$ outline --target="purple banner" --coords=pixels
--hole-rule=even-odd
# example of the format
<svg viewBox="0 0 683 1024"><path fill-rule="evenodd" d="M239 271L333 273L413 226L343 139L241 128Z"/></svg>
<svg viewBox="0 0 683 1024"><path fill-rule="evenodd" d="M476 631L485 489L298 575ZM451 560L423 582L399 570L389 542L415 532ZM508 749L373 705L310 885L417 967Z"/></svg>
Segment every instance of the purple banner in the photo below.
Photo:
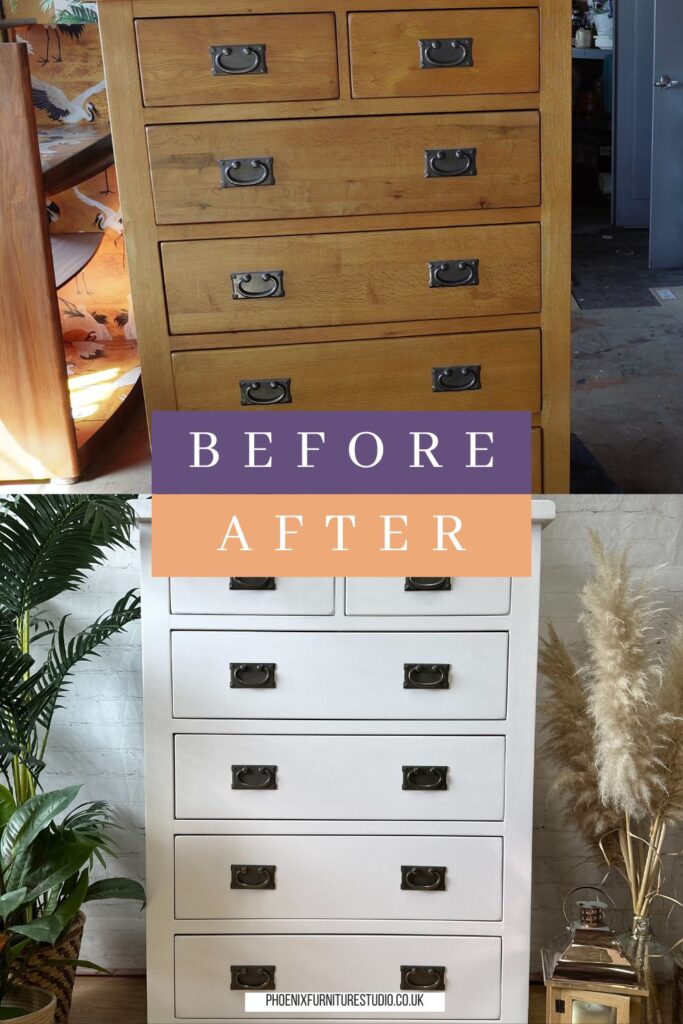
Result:
<svg viewBox="0 0 683 1024"><path fill-rule="evenodd" d="M256 412L154 412L153 417L153 492L161 494L395 494L528 494L531 490L531 416L523 412L280 412L260 410Z"/></svg>

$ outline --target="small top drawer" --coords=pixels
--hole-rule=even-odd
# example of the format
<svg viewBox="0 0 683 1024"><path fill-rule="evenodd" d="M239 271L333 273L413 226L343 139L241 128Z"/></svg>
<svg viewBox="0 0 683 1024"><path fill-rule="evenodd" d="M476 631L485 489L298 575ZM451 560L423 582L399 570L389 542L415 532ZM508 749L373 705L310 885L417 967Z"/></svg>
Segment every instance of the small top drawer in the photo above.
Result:
<svg viewBox="0 0 683 1024"><path fill-rule="evenodd" d="M378 578L347 578L346 583L346 615L422 616L477 615L506 615L510 609L511 580L507 578L476 578L382 577Z"/></svg>
<svg viewBox="0 0 683 1024"><path fill-rule="evenodd" d="M403 11L353 13L349 16L353 96L360 98L525 93L539 90L539 25L537 8L519 8L511 9Z"/></svg>
<svg viewBox="0 0 683 1024"><path fill-rule="evenodd" d="M201 104L266 102L336 98L339 94L334 16L330 14L293 14L287 15L157 18L136 20L136 29L144 103L148 106L169 106Z"/></svg>
<svg viewBox="0 0 683 1024"><path fill-rule="evenodd" d="M172 578L170 582L171 610L174 614L264 615L331 615L334 610L334 580L330 578L188 578Z"/></svg>

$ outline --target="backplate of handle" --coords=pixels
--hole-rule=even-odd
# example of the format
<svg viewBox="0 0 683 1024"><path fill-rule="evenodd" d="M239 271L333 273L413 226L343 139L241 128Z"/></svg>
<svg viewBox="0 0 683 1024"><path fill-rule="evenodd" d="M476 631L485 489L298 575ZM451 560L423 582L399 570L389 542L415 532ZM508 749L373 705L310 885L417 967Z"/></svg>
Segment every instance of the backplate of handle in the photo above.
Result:
<svg viewBox="0 0 683 1024"><path fill-rule="evenodd" d="M288 404L292 403L291 378L267 378L263 379L240 380L239 384L240 388L241 406L269 406L281 404Z"/></svg>
<svg viewBox="0 0 683 1024"><path fill-rule="evenodd" d="M276 663L230 663L230 688L241 689L263 689L276 687Z"/></svg>
<svg viewBox="0 0 683 1024"><path fill-rule="evenodd" d="M477 172L476 162L477 148L452 148L450 149L428 149L424 151L424 172L426 178L434 178L476 176Z"/></svg>
<svg viewBox="0 0 683 1024"><path fill-rule="evenodd" d="M401 867L401 889L415 891L445 891L447 866L434 866L408 865Z"/></svg>
<svg viewBox="0 0 683 1024"><path fill-rule="evenodd" d="M229 590L240 591L256 591L267 590L271 591L276 589L276 585L275 578L267 577L245 578L247 577L230 577Z"/></svg>
<svg viewBox="0 0 683 1024"><path fill-rule="evenodd" d="M432 392L458 392L480 390L482 386L481 379L481 364L469 364L467 365L459 365L436 367L432 367Z"/></svg>
<svg viewBox="0 0 683 1024"><path fill-rule="evenodd" d="M220 172L221 188L229 188L250 187L275 184L273 168L273 158L268 156L260 157L233 157L218 160Z"/></svg>
<svg viewBox="0 0 683 1024"><path fill-rule="evenodd" d="M231 889L246 890L274 890L276 886L275 878L276 872L276 865L231 864Z"/></svg>
<svg viewBox="0 0 683 1024"><path fill-rule="evenodd" d="M419 68L425 69L473 67L473 37L446 37L446 38L419 39Z"/></svg>
<svg viewBox="0 0 683 1024"><path fill-rule="evenodd" d="M445 991L445 966L407 965L401 965L401 990L441 991Z"/></svg>
<svg viewBox="0 0 683 1024"><path fill-rule="evenodd" d="M258 790L277 789L277 765L231 765L232 777L232 790L243 789Z"/></svg>
<svg viewBox="0 0 683 1024"><path fill-rule="evenodd" d="M449 682L450 664L444 663L404 663L404 689L411 689L434 690L441 689L449 689Z"/></svg>
<svg viewBox="0 0 683 1024"><path fill-rule="evenodd" d="M404 589L409 592L418 591L450 591L452 588L451 578L406 577Z"/></svg>
<svg viewBox="0 0 683 1024"><path fill-rule="evenodd" d="M404 765L402 768L403 776L402 790L436 791L436 790L448 790L447 774L448 766L410 765Z"/></svg>
<svg viewBox="0 0 683 1024"><path fill-rule="evenodd" d="M231 990L251 991L256 990L274 990L276 967L272 965L230 965L231 977Z"/></svg>
<svg viewBox="0 0 683 1024"><path fill-rule="evenodd" d="M254 300L284 297L284 272L280 270L258 270L231 273L232 291L232 300Z"/></svg>
<svg viewBox="0 0 683 1024"><path fill-rule="evenodd" d="M214 76L257 74L265 74L268 70L266 62L266 44L260 43L258 44L227 44L210 46L211 66L211 71Z"/></svg>
<svg viewBox="0 0 683 1024"><path fill-rule="evenodd" d="M479 259L459 259L457 260L439 260L429 261L428 267L429 271L429 288L449 288L475 286L479 286Z"/></svg>

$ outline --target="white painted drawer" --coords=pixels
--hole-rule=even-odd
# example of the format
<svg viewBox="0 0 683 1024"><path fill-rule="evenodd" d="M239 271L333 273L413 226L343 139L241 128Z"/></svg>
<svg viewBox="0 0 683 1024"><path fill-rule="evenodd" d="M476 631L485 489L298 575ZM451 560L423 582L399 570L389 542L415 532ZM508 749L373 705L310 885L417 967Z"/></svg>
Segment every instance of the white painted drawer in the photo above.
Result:
<svg viewBox="0 0 683 1024"><path fill-rule="evenodd" d="M176 614L275 615L331 615L334 610L334 578L272 578L272 585L267 589L234 589L235 581L230 578L199 578L181 577L170 580L171 611ZM271 578L251 578L260 581Z"/></svg>
<svg viewBox="0 0 683 1024"><path fill-rule="evenodd" d="M502 820L504 809L505 738L501 736L452 736L250 735L176 735L175 778L177 818L184 819L235 819ZM403 790L404 767L446 768L446 789ZM263 788L232 788L234 775L241 766L274 767L277 788L265 788L270 773L247 771L245 777ZM425 780L436 782L434 771Z"/></svg>
<svg viewBox="0 0 683 1024"><path fill-rule="evenodd" d="M508 633L349 633L225 632L177 631L172 634L174 715L179 718L424 719L504 719L506 714Z"/></svg>
<svg viewBox="0 0 683 1024"><path fill-rule="evenodd" d="M429 616L482 615L500 615L509 613L510 605L511 580L507 578L443 578L405 577L359 578L351 577L346 579L346 615ZM431 588L441 581L451 589L406 589L411 586Z"/></svg>
<svg viewBox="0 0 683 1024"><path fill-rule="evenodd" d="M175 837L175 912L177 919L266 919L271 918L324 919L473 920L500 921L502 910L502 865L503 843L502 837L322 836L199 835Z"/></svg>
<svg viewBox="0 0 683 1024"><path fill-rule="evenodd" d="M445 967L446 1012L439 1020L492 1020L500 1016L501 964L501 939L497 937L448 936L272 935L178 935L175 942L176 1015L181 1018L230 1020L248 1018L244 1010L244 991L231 991L232 967L264 965L275 968L275 988L280 991L299 992L345 992L398 991L401 986L401 966ZM353 1014L355 1020L396 1018L407 1021L429 1019L428 1013L382 1014L373 1012ZM317 1014L305 1015L296 1010L271 1015L274 1019L302 1021ZM326 1020L349 1015L341 1012L324 1014Z"/></svg>

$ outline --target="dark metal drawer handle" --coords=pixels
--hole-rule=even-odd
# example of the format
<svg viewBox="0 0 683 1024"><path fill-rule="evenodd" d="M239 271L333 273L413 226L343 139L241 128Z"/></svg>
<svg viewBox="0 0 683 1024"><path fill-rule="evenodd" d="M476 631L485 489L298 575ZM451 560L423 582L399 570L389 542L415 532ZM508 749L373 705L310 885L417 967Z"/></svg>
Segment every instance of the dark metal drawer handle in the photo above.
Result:
<svg viewBox="0 0 683 1024"><path fill-rule="evenodd" d="M409 766L403 766L403 781L402 790L444 790L448 789L447 778L448 766Z"/></svg>
<svg viewBox="0 0 683 1024"><path fill-rule="evenodd" d="M274 184L273 157L245 157L243 158L230 158L218 160L221 176L221 188L238 187L247 187Z"/></svg>
<svg viewBox="0 0 683 1024"><path fill-rule="evenodd" d="M236 591L256 591L267 590L271 591L276 589L275 578L267 577L245 578L247 577L230 577L229 589Z"/></svg>
<svg viewBox="0 0 683 1024"><path fill-rule="evenodd" d="M447 867L443 866L401 866L401 889L417 891L444 891L446 887L445 883Z"/></svg>
<svg viewBox="0 0 683 1024"><path fill-rule="evenodd" d="M466 260L444 261L429 261L429 288L445 288L471 286L479 286L479 259L467 259Z"/></svg>
<svg viewBox="0 0 683 1024"><path fill-rule="evenodd" d="M263 405L290 404L292 400L291 391L291 378L282 378L279 379L243 380L239 382L242 405Z"/></svg>
<svg viewBox="0 0 683 1024"><path fill-rule="evenodd" d="M278 269L273 271L260 271L231 273L231 277L233 293L233 299L264 299L284 296L283 271ZM261 284L264 287L256 287Z"/></svg>
<svg viewBox="0 0 683 1024"><path fill-rule="evenodd" d="M477 176L476 160L477 148L462 149L424 150L425 168L425 177L429 178Z"/></svg>
<svg viewBox="0 0 683 1024"><path fill-rule="evenodd" d="M481 381L481 365L476 363L471 365L459 365L443 367L433 367L432 372L432 392L458 392L476 390L480 390L482 386Z"/></svg>
<svg viewBox="0 0 683 1024"><path fill-rule="evenodd" d="M232 765L232 789L277 789L277 765Z"/></svg>
<svg viewBox="0 0 683 1024"><path fill-rule="evenodd" d="M473 67L473 37L467 37L457 38L424 39L419 41L420 61L418 66L422 69L465 67Z"/></svg>
<svg viewBox="0 0 683 1024"><path fill-rule="evenodd" d="M276 865L236 865L232 864L231 869L231 889L272 890L276 888L275 879Z"/></svg>
<svg viewBox="0 0 683 1024"><path fill-rule="evenodd" d="M267 966L259 965L231 965L231 990L275 990L275 977L276 967L272 965Z"/></svg>
<svg viewBox="0 0 683 1024"><path fill-rule="evenodd" d="M230 45L211 46L210 50L212 66L212 74L216 76L230 75L259 74L267 73L266 56L266 44L234 44Z"/></svg>
<svg viewBox="0 0 683 1024"><path fill-rule="evenodd" d="M404 665L404 689L449 689L449 680L450 664L438 664L408 663Z"/></svg>
<svg viewBox="0 0 683 1024"><path fill-rule="evenodd" d="M230 663L230 687L239 689L248 688L254 689L275 688L276 684L275 673L276 663Z"/></svg>
<svg viewBox="0 0 683 1024"><path fill-rule="evenodd" d="M405 591L450 591L452 588L451 578L433 578L407 577L405 580Z"/></svg>
<svg viewBox="0 0 683 1024"><path fill-rule="evenodd" d="M445 966L439 966L401 965L401 990L422 990L445 991Z"/></svg>

